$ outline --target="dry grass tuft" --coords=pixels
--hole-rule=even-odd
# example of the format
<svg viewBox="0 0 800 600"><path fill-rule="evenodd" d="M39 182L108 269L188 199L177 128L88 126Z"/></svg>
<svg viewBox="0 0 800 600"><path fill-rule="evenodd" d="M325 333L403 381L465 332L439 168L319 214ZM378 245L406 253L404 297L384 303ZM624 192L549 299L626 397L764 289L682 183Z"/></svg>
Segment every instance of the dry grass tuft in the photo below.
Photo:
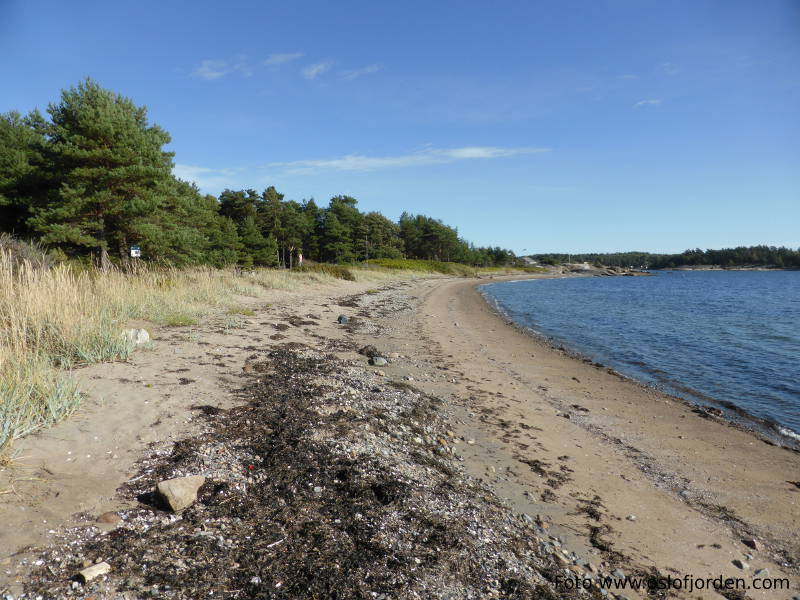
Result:
<svg viewBox="0 0 800 600"><path fill-rule="evenodd" d="M242 271L234 269L191 268L187 269L138 267L130 272L84 269L64 264L53 266L24 260L0 247L0 458L13 440L60 421L76 410L82 398L71 370L78 366L93 363L126 359L133 350L132 342L121 333L128 322L145 320L164 326L185 326L199 323L202 318L214 311L248 315L253 311L242 305L242 296L263 297L271 290L300 290L322 284L341 284L340 280L323 270L305 272L270 270ZM350 268L354 281L368 282L410 277L415 273L392 273L382 269Z"/></svg>

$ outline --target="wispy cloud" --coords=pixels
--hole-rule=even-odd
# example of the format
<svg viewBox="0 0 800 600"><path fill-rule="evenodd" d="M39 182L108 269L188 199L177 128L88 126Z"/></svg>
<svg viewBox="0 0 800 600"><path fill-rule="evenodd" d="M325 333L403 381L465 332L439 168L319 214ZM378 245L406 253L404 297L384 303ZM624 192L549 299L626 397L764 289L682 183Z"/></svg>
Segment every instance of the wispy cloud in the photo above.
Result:
<svg viewBox="0 0 800 600"><path fill-rule="evenodd" d="M372 64L359 69L350 70L344 71L341 74L342 79L349 81L365 75L373 74L380 71L384 68L383 65L377 64Z"/></svg>
<svg viewBox="0 0 800 600"><path fill-rule="evenodd" d="M294 53L274 53L269 55L263 62L264 65L269 66L277 66L282 65L300 58L305 54L298 52Z"/></svg>
<svg viewBox="0 0 800 600"><path fill-rule="evenodd" d="M215 80L223 77L230 71L226 61L218 60L204 60L191 72L192 76L208 80Z"/></svg>
<svg viewBox="0 0 800 600"><path fill-rule="evenodd" d="M212 59L203 60L191 73L192 76L210 81L220 79L231 73L235 72L245 77L250 77L253 73L246 56L239 56L232 62L224 60Z"/></svg>
<svg viewBox="0 0 800 600"><path fill-rule="evenodd" d="M661 104L663 100L661 99L644 99L635 103L634 106L635 108L646 106L656 106Z"/></svg>
<svg viewBox="0 0 800 600"><path fill-rule="evenodd" d="M668 75L673 75L677 74L680 70L679 66L673 63L665 62L660 65L661 70Z"/></svg>
<svg viewBox="0 0 800 600"><path fill-rule="evenodd" d="M237 182L237 178L242 169L216 169L183 164L176 164L173 169L173 173L177 178L194 183L203 190L212 190L219 189L230 186L235 187Z"/></svg>
<svg viewBox="0 0 800 600"><path fill-rule="evenodd" d="M284 168L291 174L307 174L312 172L329 170L338 171L372 171L381 169L404 168L451 163L464 160L490 159L537 153L548 152L550 148L519 147L513 148L471 146L462 148L442 149L429 148L421 151L403 155L378 157L352 154L330 159L305 160L271 163L270 167Z"/></svg>
<svg viewBox="0 0 800 600"><path fill-rule="evenodd" d="M323 62L316 63L306 66L302 71L302 73L305 78L309 80L313 80L331 69L334 64L330 61L325 61Z"/></svg>

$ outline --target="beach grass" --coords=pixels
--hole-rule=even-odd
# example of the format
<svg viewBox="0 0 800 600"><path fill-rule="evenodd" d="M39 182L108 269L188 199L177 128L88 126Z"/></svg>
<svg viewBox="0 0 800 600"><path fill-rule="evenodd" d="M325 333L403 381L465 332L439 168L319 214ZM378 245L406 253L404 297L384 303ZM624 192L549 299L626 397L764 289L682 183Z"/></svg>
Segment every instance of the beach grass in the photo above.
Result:
<svg viewBox="0 0 800 600"><path fill-rule="evenodd" d="M13 258L10 253L0 253L0 456L6 453L13 440L66 418L80 406L81 394L73 369L88 364L128 359L135 343L122 332L133 323L144 321L159 326L182 327L196 325L213 312L227 314L232 327L237 316L251 316L254 312L243 303L244 299L264 297L272 290L299 291L323 284L334 284L338 281L377 282L421 275L418 271L395 272L385 268L339 267L319 264L310 269L242 271L235 269L149 267L145 266L126 271L112 269L107 271L66 263L50 266Z"/></svg>

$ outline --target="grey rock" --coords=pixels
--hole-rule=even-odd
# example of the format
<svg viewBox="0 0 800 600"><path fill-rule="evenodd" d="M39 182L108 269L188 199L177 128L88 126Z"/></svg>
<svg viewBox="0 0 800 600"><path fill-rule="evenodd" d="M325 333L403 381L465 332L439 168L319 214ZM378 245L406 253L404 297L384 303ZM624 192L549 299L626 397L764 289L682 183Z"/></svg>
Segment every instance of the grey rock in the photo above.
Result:
<svg viewBox="0 0 800 600"><path fill-rule="evenodd" d="M761 568L763 569L759 569L754 572L754 576L761 577L767 577L769 576L769 572L768 568Z"/></svg>
<svg viewBox="0 0 800 600"><path fill-rule="evenodd" d="M138 328L134 328L125 330L122 334L122 338L123 337L135 345L140 345L148 343L150 340L150 336L148 332L144 329Z"/></svg>
<svg viewBox="0 0 800 600"><path fill-rule="evenodd" d="M625 576L624 572L618 568L613 570L611 574L616 578L624 578Z"/></svg>
<svg viewBox="0 0 800 600"><path fill-rule="evenodd" d="M740 569L745 570L749 568L749 565L745 562L739 559L734 559L732 562L733 565Z"/></svg>
<svg viewBox="0 0 800 600"><path fill-rule="evenodd" d="M338 316L337 321L340 324L347 324L350 320L351 319L347 316L342 314Z"/></svg>
<svg viewBox="0 0 800 600"><path fill-rule="evenodd" d="M163 481L157 484L157 492L170 508L174 512L178 512L193 504L196 500L198 491L205 481L205 476L189 476Z"/></svg>
<svg viewBox="0 0 800 600"><path fill-rule="evenodd" d="M385 358L378 356L373 356L372 358L371 356L369 363L374 366L385 366L389 363L388 362Z"/></svg>

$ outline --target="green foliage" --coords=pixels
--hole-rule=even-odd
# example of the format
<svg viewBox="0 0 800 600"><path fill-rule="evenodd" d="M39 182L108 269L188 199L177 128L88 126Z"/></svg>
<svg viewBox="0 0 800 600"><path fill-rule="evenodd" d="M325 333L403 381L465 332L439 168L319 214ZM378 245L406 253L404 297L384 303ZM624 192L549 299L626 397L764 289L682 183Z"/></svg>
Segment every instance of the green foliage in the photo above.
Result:
<svg viewBox="0 0 800 600"><path fill-rule="evenodd" d="M515 260L512 252L499 248L477 248L459 237L457 230L432 217L404 213L397 224L377 212L361 213L356 198L334 195L324 209L312 199L299 202L288 200L271 185L260 194L254 189L226 190L217 198L201 195L196 186L172 176L172 154L163 148L171 139L167 132L147 120L147 109L87 78L76 86L62 92L59 102L48 105L48 118L35 111L24 117L16 111L0 115L0 230L42 242L51 252L84 264L98 261L104 266L111 262L128 265L130 245L140 246L143 261L180 265L205 264L217 267L294 267L302 257L318 262L345 264L386 259L415 259L487 267L509 265Z"/></svg>
<svg viewBox="0 0 800 600"><path fill-rule="evenodd" d="M355 281L356 279L351 270L343 266L339 265L320 263L316 263L314 264L306 264L294 268L293 270L297 272L316 273L327 275L339 279L349 281Z"/></svg>
<svg viewBox="0 0 800 600"><path fill-rule="evenodd" d="M457 263L438 261L411 259L378 259L374 261L370 261L370 264L393 270L409 270L427 273L436 273L466 277L470 277L476 275L476 270L465 265Z"/></svg>

